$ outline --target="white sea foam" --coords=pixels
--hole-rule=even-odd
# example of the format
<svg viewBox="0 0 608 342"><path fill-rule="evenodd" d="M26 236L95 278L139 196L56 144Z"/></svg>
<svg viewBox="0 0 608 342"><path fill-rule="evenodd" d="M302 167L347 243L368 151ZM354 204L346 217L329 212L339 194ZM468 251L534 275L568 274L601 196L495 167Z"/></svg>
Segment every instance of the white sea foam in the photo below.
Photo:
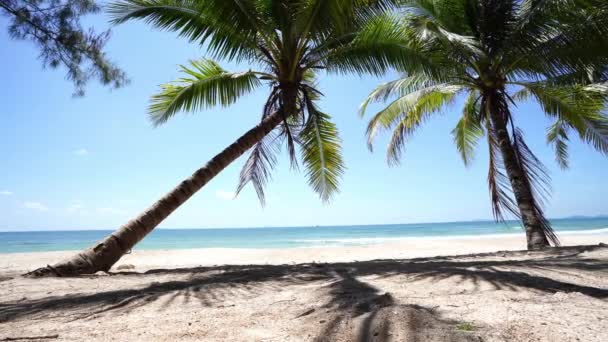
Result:
<svg viewBox="0 0 608 342"><path fill-rule="evenodd" d="M314 246L333 246L356 245L364 245L377 244L391 242L401 242L427 240L459 240L482 239L491 239L495 238L521 236L525 234L522 230L507 233L503 233L476 235L455 235L433 236L415 236L387 237L344 238L309 239L303 239L291 240L295 242L310 244ZM582 234L587 235L608 233L608 228L604 228L587 230L569 230L557 231L557 235L575 235ZM512 229L516 228L521 229L518 225L517 227L511 227Z"/></svg>
<svg viewBox="0 0 608 342"><path fill-rule="evenodd" d="M433 240L447 240L470 239L480 239L502 237L509 237L520 235L516 233L511 233L507 234L498 234L476 235L460 235L438 236L423 236L383 237L354 238L316 239L304 239L292 240L301 243L308 243L314 245L324 245L328 246L335 245L339 246L348 245L360 245L377 244L389 242L403 242L410 241Z"/></svg>
<svg viewBox="0 0 608 342"><path fill-rule="evenodd" d="M558 235L566 235L587 234L597 234L608 233L608 227L604 227L606 228L593 229L589 230L573 230L557 231Z"/></svg>

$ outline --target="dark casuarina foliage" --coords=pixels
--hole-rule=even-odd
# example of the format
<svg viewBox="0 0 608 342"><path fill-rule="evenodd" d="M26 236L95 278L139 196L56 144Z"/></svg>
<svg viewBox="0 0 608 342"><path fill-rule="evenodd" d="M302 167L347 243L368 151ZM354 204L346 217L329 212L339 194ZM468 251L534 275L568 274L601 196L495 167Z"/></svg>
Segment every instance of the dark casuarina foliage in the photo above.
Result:
<svg viewBox="0 0 608 342"><path fill-rule="evenodd" d="M100 9L93 0L1 0L0 5L0 12L10 18L9 33L12 38L20 40L29 40L35 43L40 51L40 58L44 66L53 68L64 66L67 70L67 78L75 84L75 95L83 95L86 83L92 78L96 78L103 84L115 88L121 87L128 82L124 72L108 60L103 50L105 44L110 36L109 30L98 34L91 29L85 30L80 23L81 17L88 14L97 13Z"/></svg>
<svg viewBox="0 0 608 342"><path fill-rule="evenodd" d="M232 162L250 149L251 153L241 172L238 192L251 182L263 204L264 200L263 189L277 160L276 153L282 145L286 145L293 166L297 167L298 151L310 185L323 201L328 201L338 192L338 183L345 167L341 156L340 137L330 115L321 110L318 101L322 95L315 80L315 71L383 74L391 67L400 65L414 69L419 65L426 65L411 48L405 46L392 25L387 25L383 13L393 5L390 0L122 0L111 5L109 9L116 23L137 19L145 21L155 27L173 31L193 42L204 45L212 56L245 63L252 69L240 72L227 72L217 62L207 59L192 61L181 69L185 77L161 87L161 91L153 96L149 111L154 124L163 124L180 111L197 111L219 105L227 106L264 84L269 90L259 123L140 215L94 246L61 263L35 271L32 275L70 275L106 271L162 221Z"/></svg>
<svg viewBox="0 0 608 342"><path fill-rule="evenodd" d="M455 143L466 165L470 163L478 140L486 134L490 156L488 180L494 215L502 221L505 210L521 219L525 228L529 249L547 247L550 241L557 245L559 241L543 213L543 201L549 194L549 176L540 161L526 145L522 133L515 125L512 109L518 101L530 98L538 102L547 116L555 123L547 130L547 142L555 147L556 159L561 167L567 167L567 144L571 131L604 154L608 154L608 119L603 112L608 99L608 31L608 2L604 0L404 0L405 8L403 16L397 24L405 42L432 63L417 70L405 69L407 77L379 86L362 105L363 113L369 102L395 100L371 119L367 131L370 143L380 131L393 129L388 149L388 163L397 163L409 138L430 116L453 102L458 95L466 96L462 117L453 131Z"/></svg>

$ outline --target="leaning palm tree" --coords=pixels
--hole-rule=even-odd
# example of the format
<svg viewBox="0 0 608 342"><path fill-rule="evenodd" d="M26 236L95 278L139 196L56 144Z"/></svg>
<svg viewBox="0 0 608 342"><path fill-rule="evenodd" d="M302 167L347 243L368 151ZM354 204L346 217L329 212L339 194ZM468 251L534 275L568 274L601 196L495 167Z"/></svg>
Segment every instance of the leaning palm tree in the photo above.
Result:
<svg viewBox="0 0 608 342"><path fill-rule="evenodd" d="M197 111L219 105L226 107L265 83L269 88L269 94L261 111L261 121L153 205L96 245L62 262L33 271L32 275L65 275L88 274L109 269L162 221L232 162L247 151L252 150L241 172L238 191L251 182L263 204L264 186L276 161L275 152L285 143L293 166L297 164L297 149L301 150L301 158L310 184L323 201L328 201L337 192L339 179L344 170L339 137L330 115L319 108L318 100L321 96L314 78L315 71L383 74L389 66L409 63L417 57L401 43L402 36L382 20L382 14L393 4L387 0L122 0L111 5L109 9L116 23L139 19L159 28L177 32L190 41L204 45L213 57L240 62L259 67L259 71L227 72L217 62L207 59L193 61L181 68L185 76L175 82L163 86L160 92L152 97L149 113L154 124L162 124L181 111ZM425 63L418 61L411 67Z"/></svg>
<svg viewBox="0 0 608 342"><path fill-rule="evenodd" d="M393 100L370 119L367 131L369 146L379 133L385 130L393 130L387 149L388 164L398 163L407 142L417 128L460 96L466 98L460 120L453 131L454 140L466 166L470 163L478 140L486 135L489 148L489 169L488 180L494 217L501 221L507 212L521 219L526 234L528 250L560 243L543 211L543 202L549 194L549 177L546 170L525 143L523 133L516 127L513 109L518 101L533 99L539 103L543 111L554 123L547 130L547 142L554 146L558 164L567 168L569 133L573 132L604 154L608 154L608 118L602 113L608 96L608 64L608 4L603 0L568 1L502 0L408 0L399 27L409 44L432 61L440 72L409 71L403 78L382 84L371 93L361 108L362 115L370 102Z"/></svg>

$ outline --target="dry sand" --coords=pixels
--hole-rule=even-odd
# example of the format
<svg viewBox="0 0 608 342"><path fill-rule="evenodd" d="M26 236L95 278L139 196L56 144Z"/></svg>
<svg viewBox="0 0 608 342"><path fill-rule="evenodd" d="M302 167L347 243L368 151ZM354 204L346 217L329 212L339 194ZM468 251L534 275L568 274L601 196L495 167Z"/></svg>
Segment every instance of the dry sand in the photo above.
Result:
<svg viewBox="0 0 608 342"><path fill-rule="evenodd" d="M598 246L598 242L608 242L608 234L561 236L565 245L595 245L566 247L539 252L520 251L485 253L490 251L522 249L523 240L511 238L449 239L416 239L362 247L308 248L273 250L208 249L161 251L137 251L118 262L124 267L132 263L135 268L106 275L44 279L22 278L19 274L38 266L53 262L73 252L0 254L0 339L49 335L48 341L468 341L608 341L608 248ZM447 256L467 253L483 254Z"/></svg>

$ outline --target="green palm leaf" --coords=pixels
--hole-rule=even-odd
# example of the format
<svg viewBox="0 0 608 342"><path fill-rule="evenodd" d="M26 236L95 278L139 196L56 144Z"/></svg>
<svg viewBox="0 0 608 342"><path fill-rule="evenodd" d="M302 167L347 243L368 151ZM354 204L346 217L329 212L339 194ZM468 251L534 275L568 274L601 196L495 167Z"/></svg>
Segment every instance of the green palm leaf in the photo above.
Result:
<svg viewBox="0 0 608 342"><path fill-rule="evenodd" d="M504 162L500 150L499 143L489 119L485 121L487 134L489 158L488 175L487 179L490 195L492 210L494 217L497 221L505 221L505 211L506 211L518 217L520 216L516 202L513 198L508 177L507 176Z"/></svg>
<svg viewBox="0 0 608 342"><path fill-rule="evenodd" d="M512 54L518 56L518 64L527 67L531 67L536 71L552 77L578 69L588 69L594 66L605 66L605 59L607 55L606 46L608 42L608 4L603 0L538 1L534 0L523 0L515 18L513 27L507 43Z"/></svg>
<svg viewBox="0 0 608 342"><path fill-rule="evenodd" d="M602 113L608 100L608 84L603 84L559 86L541 82L533 83L516 83L524 87L512 96L519 101L533 96L539 102L545 113L551 117L558 119L560 127L566 125L573 128L578 132L581 139L589 143L602 153L608 154L608 118ZM554 139L550 140L558 143L562 147L558 150L564 151L564 139L555 140L567 131L556 126L552 127ZM566 155L562 152L560 159ZM563 166L563 161L557 160Z"/></svg>
<svg viewBox="0 0 608 342"><path fill-rule="evenodd" d="M143 20L158 28L178 32L180 36L186 37L189 41L196 41L201 44L208 42L209 50L217 57L224 58L251 59L259 54L256 47L256 37L260 31L249 21L243 18L242 9L237 5L238 1L182 0L122 0L109 4L108 9L113 23L118 24L135 19Z"/></svg>
<svg viewBox="0 0 608 342"><path fill-rule="evenodd" d="M260 83L256 73L251 71L238 73L230 73L221 68L216 62L209 60L201 60L197 61L191 61L190 66L181 66L181 71L190 77L181 78L175 82L167 84L161 86L161 92L152 96L151 104L149 108L149 113L155 125L164 123L179 111L186 111L191 112L219 105L226 106L232 104L243 95L254 90Z"/></svg>
<svg viewBox="0 0 608 342"><path fill-rule="evenodd" d="M338 182L345 169L344 162L341 153L341 140L339 137L336 125L330 121L331 117L327 114L319 111L309 102L308 108L309 114L306 124L300 135L303 163L307 171L308 181L311 186L324 202L329 201L334 194L338 192Z"/></svg>
<svg viewBox="0 0 608 342"><path fill-rule="evenodd" d="M433 18L425 16L416 16L412 15L407 22L408 36L415 37L428 42L432 42L436 40L467 55L479 55L483 54L478 41L473 37L452 32L442 26L442 24Z"/></svg>
<svg viewBox="0 0 608 342"><path fill-rule="evenodd" d="M402 97L391 104L384 110L375 117L379 118L377 122L387 128L394 123L393 117L397 118L396 113L402 112L401 120L396 125L391 138L387 147L387 160L389 165L396 165L399 163L408 139L415 131L420 126L434 113L438 112L441 108L451 102L454 98L456 94L461 88L457 86L442 85L443 87L433 87L424 91L412 94ZM370 146L376 129L372 126L368 125L368 146ZM416 95L414 97L410 98L411 95ZM374 122L373 118L370 124Z"/></svg>
<svg viewBox="0 0 608 342"><path fill-rule="evenodd" d="M337 32L351 32L352 28L369 18L396 7L400 0L310 0L306 1L294 2L300 6L299 14L295 19L298 32L305 34L311 33L314 39L325 38Z"/></svg>
<svg viewBox="0 0 608 342"><path fill-rule="evenodd" d="M388 101L390 98L407 96L408 94L439 84L423 74L415 74L415 75L384 83L374 89L361 105L359 111L361 116L364 116L369 104L375 102Z"/></svg>
<svg viewBox="0 0 608 342"><path fill-rule="evenodd" d="M280 152L282 140L276 129L262 139L253 147L250 154L241 171L237 188L236 193L237 196L250 181L255 190L261 205L265 206L265 195L264 188L271 178L271 173L277 162L276 154Z"/></svg>
<svg viewBox="0 0 608 342"><path fill-rule="evenodd" d="M381 85L370 94L361 107L361 113L365 112L370 102L393 100L370 120L367 130L369 146L380 131L392 129L387 154L389 164L398 163L406 143L414 132L431 114L450 102L460 88L470 92L460 120L452 132L455 143L465 163L469 165L479 138L485 134L488 138L490 160L488 181L495 218L502 219L505 210L521 218L528 232L528 248L537 248L550 242L559 243L542 210L542 197L547 195L548 178L540 162L524 142L522 133L515 129L515 118L510 108L513 101L534 98L555 123L547 132L548 142L554 146L558 163L563 167L567 166L568 131L576 131L581 139L608 155L608 121L605 110L608 99L608 84L588 84L608 81L608 3L604 0L521 0L499 1L457 0L402 0L403 8L393 30L405 46L416 53L412 66L389 62L367 67L373 72L382 71L387 64L407 72L407 77ZM525 89L510 94L515 85ZM511 189L519 194L516 201Z"/></svg>
<svg viewBox="0 0 608 342"><path fill-rule="evenodd" d="M568 136L568 125L562 120L557 120L554 124L550 126L547 132L547 142L553 146L555 151L555 159L559 166L563 169L567 169L569 165L568 158L568 147L567 143L569 139Z"/></svg>
<svg viewBox="0 0 608 342"><path fill-rule="evenodd" d="M479 94L476 92L471 92L467 98L463 110L463 115L452 132L456 146L466 166L470 164L473 158L474 151L478 141L484 134L484 130L480 121L481 117L479 105Z"/></svg>
<svg viewBox="0 0 608 342"><path fill-rule="evenodd" d="M422 54L420 48L408 42L401 20L394 15L386 14L369 20L358 31L347 44L328 45L316 52L325 59L324 64L329 72L345 73L354 72L359 74L364 73L376 75L381 75L393 68L408 72L421 71L430 74L434 74L433 64L427 55Z"/></svg>
<svg viewBox="0 0 608 342"><path fill-rule="evenodd" d="M463 87L459 85L439 84L420 89L404 96L399 97L375 115L369 122L366 133L368 137L368 147L372 148L372 144L377 134L383 131L394 127L394 132L387 149L387 157L390 164L396 164L399 160L407 139L414 131L418 127L432 114L437 112L452 101L456 95Z"/></svg>
<svg viewBox="0 0 608 342"><path fill-rule="evenodd" d="M439 1L435 0L402 0L405 8L413 17L423 17L451 31L461 31L466 30L466 6L468 5L466 1L458 0L443 0Z"/></svg>

